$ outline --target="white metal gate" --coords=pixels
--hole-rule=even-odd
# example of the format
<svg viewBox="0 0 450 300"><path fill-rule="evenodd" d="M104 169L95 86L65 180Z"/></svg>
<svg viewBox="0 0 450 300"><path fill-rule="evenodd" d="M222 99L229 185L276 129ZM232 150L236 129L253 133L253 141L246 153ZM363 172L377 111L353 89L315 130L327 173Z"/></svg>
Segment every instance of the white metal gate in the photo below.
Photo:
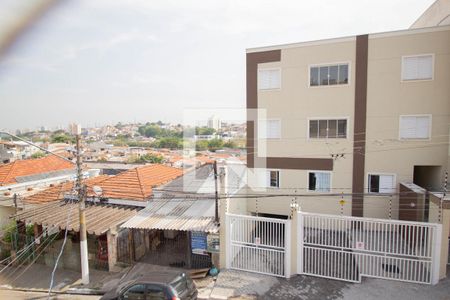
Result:
<svg viewBox="0 0 450 300"><path fill-rule="evenodd" d="M340 216L318 214L298 212L298 257L297 273L354 282L361 282L361 276L420 283L433 284L438 282L441 235L442 225L438 224Z"/></svg>
<svg viewBox="0 0 450 300"><path fill-rule="evenodd" d="M290 277L290 232L291 220L286 220L262 217L258 217L241 215L226 214L227 246L226 258L227 268L235 269L283 277Z"/></svg>

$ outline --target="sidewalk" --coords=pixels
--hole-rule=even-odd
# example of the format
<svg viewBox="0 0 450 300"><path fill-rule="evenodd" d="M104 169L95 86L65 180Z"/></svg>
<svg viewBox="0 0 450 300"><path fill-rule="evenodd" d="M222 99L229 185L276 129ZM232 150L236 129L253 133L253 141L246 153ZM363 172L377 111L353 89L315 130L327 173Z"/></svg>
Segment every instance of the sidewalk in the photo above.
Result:
<svg viewBox="0 0 450 300"><path fill-rule="evenodd" d="M208 282L198 286L199 294L199 299L265 299L269 300L278 299L302 299L306 300L341 299L363 299L367 300L390 299L408 300L415 299L427 299L446 300L450 299L450 266L448 269L448 276L436 285L417 284L398 281L369 278L363 278L362 283L352 283L310 276L298 275L293 275L290 279L280 278L260 274L234 270L222 270L217 277L215 281L212 279Z"/></svg>
<svg viewBox="0 0 450 300"><path fill-rule="evenodd" d="M0 288L28 289L40 291L48 291L50 283L51 275L53 268L45 265L37 264L33 264L19 277L15 279L18 275L24 271L26 267L16 268L8 267L8 270L0 274ZM110 273L105 271L95 270L90 270L90 284L86 286L80 286L79 284L81 276L80 272L62 269L57 269L55 273L54 282L52 290L55 291L75 291L80 288L85 291L87 290L99 292L117 282L123 273Z"/></svg>
<svg viewBox="0 0 450 300"><path fill-rule="evenodd" d="M213 286L211 286L209 295L205 292L199 294L200 299L244 299L253 299L263 295L270 290L270 288L279 283L279 279L275 277L266 275L234 270L222 270L219 274Z"/></svg>

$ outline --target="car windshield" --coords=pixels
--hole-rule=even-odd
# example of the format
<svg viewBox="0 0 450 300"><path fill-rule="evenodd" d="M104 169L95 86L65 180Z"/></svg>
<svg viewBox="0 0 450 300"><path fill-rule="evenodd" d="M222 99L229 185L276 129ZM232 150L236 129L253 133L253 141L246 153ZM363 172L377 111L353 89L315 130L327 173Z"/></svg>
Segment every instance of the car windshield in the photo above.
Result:
<svg viewBox="0 0 450 300"><path fill-rule="evenodd" d="M188 287L187 280L185 274L180 274L170 283L170 287L171 285L179 295L180 294L184 292Z"/></svg>

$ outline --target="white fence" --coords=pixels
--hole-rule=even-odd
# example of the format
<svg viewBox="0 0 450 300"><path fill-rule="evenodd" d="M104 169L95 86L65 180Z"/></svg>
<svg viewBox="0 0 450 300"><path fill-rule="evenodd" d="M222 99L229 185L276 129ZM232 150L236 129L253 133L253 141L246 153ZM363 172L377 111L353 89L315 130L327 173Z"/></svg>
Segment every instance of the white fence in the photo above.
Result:
<svg viewBox="0 0 450 300"><path fill-rule="evenodd" d="M431 284L437 283L439 275L440 240L442 225L437 224L340 216L315 214L298 212L298 273L354 282L360 282L362 276Z"/></svg>
<svg viewBox="0 0 450 300"><path fill-rule="evenodd" d="M280 277L290 277L290 232L291 221L279 219L259 217L240 215L226 214L227 242L227 268L242 270L259 273L272 275Z"/></svg>

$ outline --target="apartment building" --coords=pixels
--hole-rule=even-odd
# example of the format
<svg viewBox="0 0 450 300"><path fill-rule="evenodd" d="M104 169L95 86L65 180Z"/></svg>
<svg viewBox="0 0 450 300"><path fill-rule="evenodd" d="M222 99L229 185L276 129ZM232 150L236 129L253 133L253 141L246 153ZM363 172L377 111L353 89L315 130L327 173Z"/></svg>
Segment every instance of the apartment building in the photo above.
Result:
<svg viewBox="0 0 450 300"><path fill-rule="evenodd" d="M412 24L410 28L420 28L437 26L441 26L450 25L450 0L436 0L416 21Z"/></svg>
<svg viewBox="0 0 450 300"><path fill-rule="evenodd" d="M420 220L426 219L426 191L441 191L445 174L449 165L450 83L450 25L421 28L259 48L247 49L247 163L249 168L248 183L252 193L261 193L267 196L247 200L247 210L252 213L289 216L292 202L298 204L303 211L381 218L403 218L401 214L419 211ZM423 200L401 202L400 188L423 195Z"/></svg>

